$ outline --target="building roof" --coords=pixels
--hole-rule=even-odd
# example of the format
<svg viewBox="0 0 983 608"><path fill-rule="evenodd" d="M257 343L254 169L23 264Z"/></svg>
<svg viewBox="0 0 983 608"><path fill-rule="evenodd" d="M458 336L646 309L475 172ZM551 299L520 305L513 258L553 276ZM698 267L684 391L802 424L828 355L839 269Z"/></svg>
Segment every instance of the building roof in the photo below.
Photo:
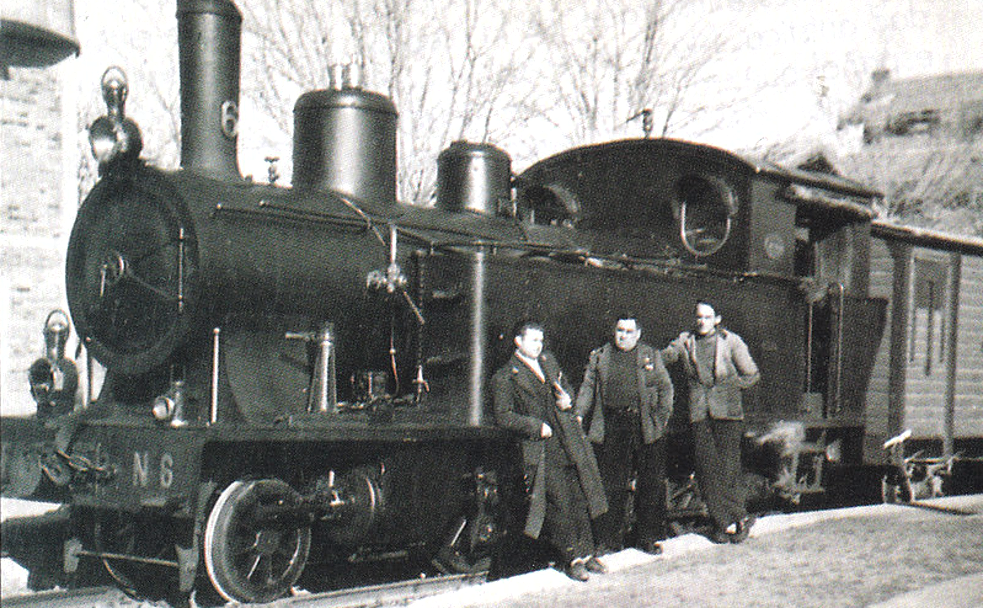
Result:
<svg viewBox="0 0 983 608"><path fill-rule="evenodd" d="M943 127L970 135L975 135L983 132L983 71L918 76L893 80L888 70L879 70L872 74L871 85L842 121L851 124L863 124L869 141L882 132L898 135L905 135Z"/></svg>
<svg viewBox="0 0 983 608"><path fill-rule="evenodd" d="M52 65L73 54L78 55L80 47L74 31L74 0L2 0L0 11L0 71L10 67L43 67Z"/></svg>
<svg viewBox="0 0 983 608"><path fill-rule="evenodd" d="M872 222L871 229L872 235L878 238L899 240L914 245L978 256L983 256L983 239L898 224L891 221L878 219Z"/></svg>
<svg viewBox="0 0 983 608"><path fill-rule="evenodd" d="M860 101L868 103L887 103L893 112L921 111L927 109L958 109L967 102L983 101L983 71L979 72L955 73L912 77L894 80L888 77L882 82L873 84Z"/></svg>

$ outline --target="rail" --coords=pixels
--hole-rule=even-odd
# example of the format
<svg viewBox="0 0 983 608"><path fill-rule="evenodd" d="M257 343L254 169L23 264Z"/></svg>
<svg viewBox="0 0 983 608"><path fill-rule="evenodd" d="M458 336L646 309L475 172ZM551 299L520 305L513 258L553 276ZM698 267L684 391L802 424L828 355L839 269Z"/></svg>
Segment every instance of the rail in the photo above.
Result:
<svg viewBox="0 0 983 608"><path fill-rule="evenodd" d="M483 583L487 580L487 571L466 574L445 575L324 592L312 593L301 592L296 595L279 599L264 606L271 608L348 608L397 606L406 605L410 601ZM95 587L82 589L45 591L3 598L3 608L113 608L142 607L166 608L170 605L161 601L152 602L131 598L115 587ZM203 606L192 601L192 605Z"/></svg>
<svg viewBox="0 0 983 608"><path fill-rule="evenodd" d="M4 608L32 608L36 607L51 608L119 608L126 606L135 606L150 605L129 597L120 590L112 587L95 587L71 590L61 590L45 591L13 596L4 596L3 601Z"/></svg>
<svg viewBox="0 0 983 608"><path fill-rule="evenodd" d="M300 607L321 608L344 608L375 607L405 605L410 601L483 583L487 580L487 571L468 574L444 575L429 578L425 578L319 593L304 594L280 599L270 604L270 608L296 608Z"/></svg>

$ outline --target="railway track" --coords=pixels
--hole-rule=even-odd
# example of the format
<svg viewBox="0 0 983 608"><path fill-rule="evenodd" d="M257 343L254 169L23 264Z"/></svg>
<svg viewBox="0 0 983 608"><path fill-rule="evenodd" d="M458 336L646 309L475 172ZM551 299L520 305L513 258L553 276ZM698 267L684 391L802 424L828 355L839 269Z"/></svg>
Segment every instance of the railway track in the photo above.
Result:
<svg viewBox="0 0 983 608"><path fill-rule="evenodd" d="M345 608L380 607L406 604L409 600L417 599L480 584L487 580L487 571L471 574L444 575L385 584L374 585L329 592L296 595L278 600L269 605L276 608Z"/></svg>
<svg viewBox="0 0 983 608"><path fill-rule="evenodd" d="M483 583L487 578L486 571L471 574L447 575L359 587L327 592L311 593L302 592L264 605L270 608L378 608L407 604L410 600L418 599ZM141 607L170 608L166 602L152 602L131 598L115 587L94 587L81 589L48 591L3 598L3 608L114 608Z"/></svg>
<svg viewBox="0 0 983 608"><path fill-rule="evenodd" d="M95 587L82 589L45 591L10 597L3 597L4 608L32 608L36 607L53 608L111 608L131 606L148 606L152 604L128 597L119 589L112 587Z"/></svg>

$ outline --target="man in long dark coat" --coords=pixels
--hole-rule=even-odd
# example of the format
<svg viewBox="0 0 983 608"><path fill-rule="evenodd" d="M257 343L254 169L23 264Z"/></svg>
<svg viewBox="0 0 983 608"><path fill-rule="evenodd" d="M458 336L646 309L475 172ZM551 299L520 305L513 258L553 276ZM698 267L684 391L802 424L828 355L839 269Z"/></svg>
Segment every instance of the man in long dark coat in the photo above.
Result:
<svg viewBox="0 0 983 608"><path fill-rule="evenodd" d="M514 336L516 350L510 359L493 377L494 410L498 424L518 432L525 438L522 447L527 486L532 495L524 533L537 539L542 531L562 557L566 574L575 580L586 581L590 572L605 572L607 567L596 557L590 520L608 510L604 490L594 455L572 410L571 389L565 380L554 357L543 350L544 331L541 325L531 320L518 324Z"/></svg>

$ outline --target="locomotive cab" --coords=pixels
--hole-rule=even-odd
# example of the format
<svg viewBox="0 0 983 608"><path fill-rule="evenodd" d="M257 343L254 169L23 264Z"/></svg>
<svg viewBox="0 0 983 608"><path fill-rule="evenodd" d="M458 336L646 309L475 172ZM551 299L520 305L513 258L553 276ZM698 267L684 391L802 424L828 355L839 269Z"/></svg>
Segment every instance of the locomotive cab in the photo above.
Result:
<svg viewBox="0 0 983 608"><path fill-rule="evenodd" d="M868 299L870 221L873 215L871 203L878 194L835 176L805 171L780 169L770 171L776 180L774 204L781 204L792 221L791 247L787 248L786 270L798 283L805 314L803 395L800 410L807 417L822 419L837 419L860 426L866 386L857 378L867 378L872 360L870 341L845 329L849 327L865 327L878 337L883 329L883 303ZM766 258L770 255L769 234L760 239ZM845 374L844 369L866 372Z"/></svg>
<svg viewBox="0 0 983 608"><path fill-rule="evenodd" d="M621 141L575 149L536 163L517 179L517 212L520 218L533 228L532 233L546 236L551 232L537 227L576 229L570 240L599 258L619 258L627 260L652 260L672 264L703 264L728 270L739 270L747 261L746 246L748 235L745 230L750 182L740 170L740 159L724 151L670 139L646 139Z"/></svg>

